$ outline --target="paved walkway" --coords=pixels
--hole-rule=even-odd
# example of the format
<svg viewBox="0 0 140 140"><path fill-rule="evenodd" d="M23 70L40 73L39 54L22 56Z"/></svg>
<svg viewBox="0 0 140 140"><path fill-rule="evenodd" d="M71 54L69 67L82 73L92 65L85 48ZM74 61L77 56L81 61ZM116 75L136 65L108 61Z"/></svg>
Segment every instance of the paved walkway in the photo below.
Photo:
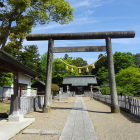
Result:
<svg viewBox="0 0 140 140"><path fill-rule="evenodd" d="M59 139L60 140L97 140L97 138L91 121L87 111L86 112L86 107L85 105L82 97L77 97L77 99L71 112L69 116L65 126Z"/></svg>
<svg viewBox="0 0 140 140"><path fill-rule="evenodd" d="M9 135L10 137L15 136L10 140L70 140L78 139L83 140L97 140L97 136L99 140L140 140L140 120L139 120L127 113L111 113L110 111L110 107L100 102L93 99L93 100L87 97L80 98L78 97L71 97L64 100L55 102L52 105L52 111L49 113L45 113L33 112L27 115L26 117L31 116L36 119L31 125L27 124L29 125L27 129L41 129L42 131L46 130L51 131L57 130L59 133L55 135L28 134L23 134L23 131L14 136L14 134L15 134L21 130L22 130L21 126L25 126L25 122L19 123L6 122L6 120L0 120L0 140L7 140ZM96 136L94 129L95 128L96 132ZM95 124L93 128L92 124ZM87 108L88 112L86 110ZM83 102L84 99L84 104ZM73 108L72 110L70 109ZM29 119L28 117L27 120ZM3 136L1 135L4 134Z"/></svg>
<svg viewBox="0 0 140 140"><path fill-rule="evenodd" d="M24 118L24 121L20 122L9 122L5 119L1 119L0 122L0 140L8 140L15 135L28 126L36 120L33 118Z"/></svg>

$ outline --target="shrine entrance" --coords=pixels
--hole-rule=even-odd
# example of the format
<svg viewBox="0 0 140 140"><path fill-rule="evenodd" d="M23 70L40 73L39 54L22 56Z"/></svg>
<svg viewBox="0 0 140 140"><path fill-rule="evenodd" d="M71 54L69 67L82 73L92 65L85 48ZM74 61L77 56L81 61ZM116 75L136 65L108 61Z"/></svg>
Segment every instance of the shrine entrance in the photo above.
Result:
<svg viewBox="0 0 140 140"><path fill-rule="evenodd" d="M96 89L100 87L98 85L97 83L96 76L92 75L81 75L79 76L66 76L63 78L63 82L62 85L63 83L63 88L66 93L67 89L69 89L69 93L70 92L75 95L81 95L85 93L83 92L90 92L92 87L92 89L94 89L98 90Z"/></svg>
<svg viewBox="0 0 140 140"><path fill-rule="evenodd" d="M111 32L93 32L75 33L64 33L46 34L30 34L26 36L27 41L47 40L48 40L48 49L47 68L47 73L46 86L45 97L44 102L47 102L47 104L44 104L43 112L46 112L49 107L50 107L49 100L51 93L51 87L52 71L52 67L53 53L76 52L94 52L105 51L107 52L107 56L109 73L109 81L111 97L111 112L114 113L120 112L119 106L118 103L118 99L117 94L115 77L114 66L112 51L112 48L111 39L122 38L134 38L135 34L135 32L133 31L115 31ZM54 47L54 40L80 40L83 39L83 40L90 39L105 39L106 43L105 46L89 46L63 47Z"/></svg>

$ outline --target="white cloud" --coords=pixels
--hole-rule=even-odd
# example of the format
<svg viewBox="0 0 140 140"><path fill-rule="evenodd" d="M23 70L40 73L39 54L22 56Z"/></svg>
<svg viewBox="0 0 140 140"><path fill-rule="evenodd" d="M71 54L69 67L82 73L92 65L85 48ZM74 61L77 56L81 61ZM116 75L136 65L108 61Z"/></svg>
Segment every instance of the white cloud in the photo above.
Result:
<svg viewBox="0 0 140 140"><path fill-rule="evenodd" d="M75 0L77 1L73 0L69 0L69 1L74 9L84 7L88 7L88 9L91 8L96 8L104 5L105 4L111 3L115 1L116 0L106 0L108 1L102 0Z"/></svg>
<svg viewBox="0 0 140 140"><path fill-rule="evenodd" d="M59 28L57 27L61 27L63 26L57 23L51 23L49 24L43 26L43 25L33 28L33 32L37 32L40 31L38 32L45 31L50 29Z"/></svg>
<svg viewBox="0 0 140 140"><path fill-rule="evenodd" d="M98 23L100 21L93 19L91 19L85 16L82 16L76 19L70 23L65 25L61 25L57 23L51 23L47 25L43 26L40 26L33 28L32 33L36 34L39 33L57 33L57 32L61 33L68 32L72 32L76 30L74 29L77 29L82 26L88 24L94 23Z"/></svg>
<svg viewBox="0 0 140 140"><path fill-rule="evenodd" d="M74 1L70 2L73 4L71 4L74 9L77 8L83 7L84 6L85 7L90 5L89 1L87 0L82 0L84 1L80 0L81 1L76 0L78 1Z"/></svg>

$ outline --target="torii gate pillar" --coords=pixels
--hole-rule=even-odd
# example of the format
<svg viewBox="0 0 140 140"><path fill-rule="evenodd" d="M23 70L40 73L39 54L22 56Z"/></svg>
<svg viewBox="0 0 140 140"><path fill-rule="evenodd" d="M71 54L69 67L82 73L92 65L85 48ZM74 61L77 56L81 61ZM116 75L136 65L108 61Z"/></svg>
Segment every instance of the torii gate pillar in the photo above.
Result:
<svg viewBox="0 0 140 140"><path fill-rule="evenodd" d="M43 112L45 113L46 112L50 112L50 102L49 101L51 93L51 89L52 77L52 66L53 56L53 52L54 40L52 40L51 37L48 41L48 51L47 60L47 64L46 79L46 83L45 90L44 101Z"/></svg>
<svg viewBox="0 0 140 140"><path fill-rule="evenodd" d="M120 111L119 105L118 104L118 100L116 86L115 76L114 65L113 59L112 50L111 38L109 37L107 37L106 40L106 44L107 58L108 62L109 78L110 91L111 95L111 112L114 113L119 113Z"/></svg>

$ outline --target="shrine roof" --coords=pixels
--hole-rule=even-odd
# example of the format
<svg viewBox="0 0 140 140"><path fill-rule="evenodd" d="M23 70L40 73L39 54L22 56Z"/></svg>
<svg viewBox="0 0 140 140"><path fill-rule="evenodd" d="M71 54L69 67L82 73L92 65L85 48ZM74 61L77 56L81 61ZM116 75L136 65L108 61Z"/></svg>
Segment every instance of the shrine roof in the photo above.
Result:
<svg viewBox="0 0 140 140"><path fill-rule="evenodd" d="M30 76L35 77L37 76L37 72L34 71L30 68L24 65L19 62L13 57L7 53L1 50L0 51L0 72L10 72L14 73L17 72L29 75Z"/></svg>
<svg viewBox="0 0 140 140"><path fill-rule="evenodd" d="M69 85L76 86L88 86L89 84L92 85L97 85L97 83L96 76L92 75L83 75L81 76L65 76L63 79L63 84L67 85L71 84Z"/></svg>

